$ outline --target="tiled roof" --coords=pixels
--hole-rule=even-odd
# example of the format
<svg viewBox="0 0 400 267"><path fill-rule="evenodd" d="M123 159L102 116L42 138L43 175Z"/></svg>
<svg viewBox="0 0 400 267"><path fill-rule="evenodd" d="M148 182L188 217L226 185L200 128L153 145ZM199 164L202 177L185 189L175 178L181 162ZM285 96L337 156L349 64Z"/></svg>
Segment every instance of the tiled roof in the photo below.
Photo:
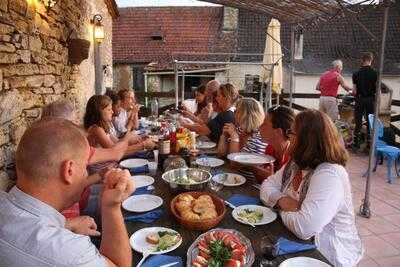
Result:
<svg viewBox="0 0 400 267"><path fill-rule="evenodd" d="M113 24L113 57L114 63L145 63L156 62L165 67L165 64L172 62L172 54L178 52L192 52L197 53L214 52L220 49L228 49L226 43L223 43L224 37L221 31L222 27L223 11L223 7L136 7L134 8L119 8L120 17ZM152 40L152 35L162 36L163 40Z"/></svg>
<svg viewBox="0 0 400 267"><path fill-rule="evenodd" d="M348 16L321 23L316 27L312 29L308 29L304 31L303 60L296 60L296 71L313 74L323 72L330 67L331 62L336 59L341 59L344 63L344 71L348 73L354 72L359 66L360 57L362 52L371 51L378 57L381 34L383 12L381 6L373 6L355 7L352 10L360 12L357 16L360 21L375 35L378 40L374 42L370 39L369 35L358 25L351 20ZM269 22L271 17L265 16L244 10L240 10L239 14L238 37L238 52L245 53L263 53L266 39L265 27ZM396 75L400 74L400 12L391 6L389 14L388 27L385 55L384 74L392 74ZM281 36L281 42L284 47L290 50L290 24L286 23L282 23ZM283 64L287 65L290 60L290 51L283 49L282 51L285 55ZM378 58L374 62L376 69L378 64ZM251 58L252 62L261 58ZM247 61L247 58L241 58L241 61Z"/></svg>

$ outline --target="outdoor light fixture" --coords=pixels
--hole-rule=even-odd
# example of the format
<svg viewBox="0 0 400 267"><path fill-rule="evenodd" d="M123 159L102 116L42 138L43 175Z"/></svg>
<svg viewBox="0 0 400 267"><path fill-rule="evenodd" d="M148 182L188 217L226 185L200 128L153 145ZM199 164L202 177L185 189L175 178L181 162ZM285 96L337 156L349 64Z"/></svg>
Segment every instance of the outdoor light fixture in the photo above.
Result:
<svg viewBox="0 0 400 267"><path fill-rule="evenodd" d="M102 17L100 14L95 14L91 22L94 26L93 30L94 36L95 42L96 40L99 44L100 43L103 41L104 37L104 27L101 22L103 18Z"/></svg>
<svg viewBox="0 0 400 267"><path fill-rule="evenodd" d="M58 0L41 0L41 1L45 7L47 11L48 11L56 5Z"/></svg>

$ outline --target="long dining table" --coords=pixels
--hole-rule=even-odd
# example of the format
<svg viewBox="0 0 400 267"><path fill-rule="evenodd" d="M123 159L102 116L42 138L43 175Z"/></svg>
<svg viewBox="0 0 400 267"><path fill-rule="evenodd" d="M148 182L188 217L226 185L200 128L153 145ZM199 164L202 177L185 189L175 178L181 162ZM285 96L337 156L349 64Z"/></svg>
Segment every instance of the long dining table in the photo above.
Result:
<svg viewBox="0 0 400 267"><path fill-rule="evenodd" d="M139 222L133 222L129 221L125 223L130 236L135 232L143 228L157 226L170 228L179 232L182 237L182 243L178 248L173 251L168 253L168 255L181 256L185 267L186 266L187 250L199 235L203 233L202 231L189 230L180 225L175 218L170 209L170 205L171 201L177 194L170 189L168 184L161 177L162 173L159 169L155 177L154 190L153 194L163 198L163 203L162 208L164 212L160 218L151 224ZM260 246L261 237L267 236L272 240L276 240L280 237L284 237L290 240L301 242L308 242L299 239L285 227L279 216L276 220L268 224L254 227L238 222L232 216L232 209L226 205L226 213L223 219L215 228L234 229L239 231L251 241L253 249L255 253L255 261L253 265L258 267L262 258L262 252ZM208 187L206 191L214 194L225 200L234 194L240 194L255 197L259 197L259 189L253 186L253 182L247 180L245 184L235 187L230 187L224 186L222 190L215 192ZM314 258L320 260L329 264L329 262L317 249L279 256L275 259L276 263L280 263L289 258L301 256ZM132 266L136 266L143 256L134 250ZM234 172L227 162L221 169L227 172ZM132 213L124 211L124 215L131 215Z"/></svg>

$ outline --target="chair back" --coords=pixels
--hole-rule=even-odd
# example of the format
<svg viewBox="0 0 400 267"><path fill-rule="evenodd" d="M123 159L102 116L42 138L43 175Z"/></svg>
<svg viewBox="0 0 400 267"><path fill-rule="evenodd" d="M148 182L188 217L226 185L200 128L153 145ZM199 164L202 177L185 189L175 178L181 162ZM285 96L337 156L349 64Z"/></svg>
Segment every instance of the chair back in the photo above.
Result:
<svg viewBox="0 0 400 267"><path fill-rule="evenodd" d="M384 128L383 124L379 118L377 120L376 132L376 136L377 140L378 140L383 137L384 132ZM370 132L372 136L373 131L374 115L375 114L369 114L368 116Z"/></svg>

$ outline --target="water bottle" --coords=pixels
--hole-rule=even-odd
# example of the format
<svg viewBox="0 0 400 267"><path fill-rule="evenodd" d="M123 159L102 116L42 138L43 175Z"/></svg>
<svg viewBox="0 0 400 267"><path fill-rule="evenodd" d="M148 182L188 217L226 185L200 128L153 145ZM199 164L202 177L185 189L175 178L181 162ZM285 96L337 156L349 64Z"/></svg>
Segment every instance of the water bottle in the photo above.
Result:
<svg viewBox="0 0 400 267"><path fill-rule="evenodd" d="M151 102L151 113L152 117L157 118L158 118L158 110L159 106L158 102L156 98L153 98Z"/></svg>

